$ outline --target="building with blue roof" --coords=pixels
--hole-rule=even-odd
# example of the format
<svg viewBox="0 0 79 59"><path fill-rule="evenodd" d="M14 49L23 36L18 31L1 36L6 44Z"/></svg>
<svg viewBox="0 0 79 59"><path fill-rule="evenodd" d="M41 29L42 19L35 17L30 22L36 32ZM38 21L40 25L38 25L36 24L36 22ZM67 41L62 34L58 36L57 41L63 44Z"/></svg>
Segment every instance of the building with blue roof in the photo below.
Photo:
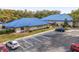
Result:
<svg viewBox="0 0 79 59"><path fill-rule="evenodd" d="M65 21L66 19L71 26L72 24L72 19L73 21L72 17L66 14L53 14L55 15L50 15L41 19L35 18L24 18L18 19L8 23L3 24L4 27L5 25L5 28L12 28L16 29L17 32L19 30L17 29L22 30L24 31L25 29L25 31L30 30L36 30L42 28L48 27L50 24L51 23L52 24L56 24L56 23L60 25L61 25L61 23ZM48 26L45 26L46 25ZM50 25L50 27L51 27L51 26ZM26 29L27 27L27 30ZM29 28L29 29L28 30L28 28Z"/></svg>
<svg viewBox="0 0 79 59"><path fill-rule="evenodd" d="M67 19L67 21L71 22L72 21L72 17L66 14L57 14L53 15L50 15L41 19L42 20L52 21L59 22L64 22L65 19Z"/></svg>
<svg viewBox="0 0 79 59"><path fill-rule="evenodd" d="M49 23L44 21L37 19L39 18L20 18L22 19L15 20L11 22L4 24L2 25L5 26L7 28L16 28L23 27L27 27L38 26L47 24Z"/></svg>
<svg viewBox="0 0 79 59"><path fill-rule="evenodd" d="M50 15L41 19L42 20L50 22L49 23L53 22L54 23L60 23L65 21L65 18L67 20L69 24L72 24L72 20L73 20L71 16L66 14L53 14L55 15Z"/></svg>
<svg viewBox="0 0 79 59"><path fill-rule="evenodd" d="M34 29L39 29L37 27L40 26L39 28L42 26L47 25L49 23L47 22L46 22L37 18L20 18L22 19L15 20L11 22L3 24L4 27L5 25L5 28L18 28L22 30L24 30L24 28L29 28L29 26L31 30Z"/></svg>

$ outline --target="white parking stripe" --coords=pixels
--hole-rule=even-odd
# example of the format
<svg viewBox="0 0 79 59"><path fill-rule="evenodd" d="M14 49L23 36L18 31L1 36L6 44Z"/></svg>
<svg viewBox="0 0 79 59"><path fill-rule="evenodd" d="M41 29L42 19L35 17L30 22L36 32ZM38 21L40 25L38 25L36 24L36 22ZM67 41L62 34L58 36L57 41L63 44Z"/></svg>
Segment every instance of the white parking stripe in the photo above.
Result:
<svg viewBox="0 0 79 59"><path fill-rule="evenodd" d="M24 47L20 45L20 47L21 47L24 52L25 50L25 48Z"/></svg>
<svg viewBox="0 0 79 59"><path fill-rule="evenodd" d="M44 36L41 35L40 37L46 38L44 39L47 40L51 39L51 38ZM38 37L38 39L39 39L39 38Z"/></svg>
<svg viewBox="0 0 79 59"><path fill-rule="evenodd" d="M24 42L19 42L20 44L20 46L23 50L24 51L29 48L34 46L32 44L28 42L23 39L22 41ZM29 44L29 46L26 45Z"/></svg>
<svg viewBox="0 0 79 59"><path fill-rule="evenodd" d="M42 36L43 37L48 39L52 39L50 37Z"/></svg>
<svg viewBox="0 0 79 59"><path fill-rule="evenodd" d="M29 45L33 46L33 44L26 41L26 39L22 40L26 43L31 44ZM29 40L28 38L27 40Z"/></svg>
<svg viewBox="0 0 79 59"><path fill-rule="evenodd" d="M39 39L39 38L31 37L33 38L39 42L43 42L40 40Z"/></svg>

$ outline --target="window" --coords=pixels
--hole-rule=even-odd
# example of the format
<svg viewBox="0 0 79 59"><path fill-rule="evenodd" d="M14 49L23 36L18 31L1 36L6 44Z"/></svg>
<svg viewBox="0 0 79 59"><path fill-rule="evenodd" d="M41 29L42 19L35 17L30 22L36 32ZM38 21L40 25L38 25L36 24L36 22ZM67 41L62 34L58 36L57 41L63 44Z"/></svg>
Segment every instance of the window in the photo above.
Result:
<svg viewBox="0 0 79 59"><path fill-rule="evenodd" d="M24 30L24 27L21 27L21 30Z"/></svg>

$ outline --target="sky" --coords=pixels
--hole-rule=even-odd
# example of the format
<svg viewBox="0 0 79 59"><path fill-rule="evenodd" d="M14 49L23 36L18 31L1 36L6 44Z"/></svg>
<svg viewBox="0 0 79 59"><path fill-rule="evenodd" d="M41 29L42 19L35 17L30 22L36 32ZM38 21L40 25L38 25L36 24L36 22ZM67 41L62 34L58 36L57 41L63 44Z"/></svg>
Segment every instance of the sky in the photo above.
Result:
<svg viewBox="0 0 79 59"><path fill-rule="evenodd" d="M9 7L79 7L79 2L78 4L79 0L0 0L0 7L6 7L4 6Z"/></svg>
<svg viewBox="0 0 79 59"><path fill-rule="evenodd" d="M42 10L58 10L62 12L60 13L69 13L73 10L75 10L79 8L77 7L0 7L2 9L9 9L20 10L24 10L25 9L33 11Z"/></svg>
<svg viewBox="0 0 79 59"><path fill-rule="evenodd" d="M0 8L3 9L15 9L24 10L25 9L34 11L39 10L44 10L42 9L49 10L58 10L62 12L60 13L69 13L73 10L76 10L79 6L79 2L78 4L79 0L0 0Z"/></svg>

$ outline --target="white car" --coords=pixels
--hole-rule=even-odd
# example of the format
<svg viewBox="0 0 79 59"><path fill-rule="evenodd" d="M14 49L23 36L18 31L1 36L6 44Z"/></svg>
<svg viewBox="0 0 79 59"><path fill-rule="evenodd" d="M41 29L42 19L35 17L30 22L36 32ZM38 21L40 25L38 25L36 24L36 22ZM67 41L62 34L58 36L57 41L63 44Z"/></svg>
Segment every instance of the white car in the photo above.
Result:
<svg viewBox="0 0 79 59"><path fill-rule="evenodd" d="M20 46L18 42L16 41L10 41L6 43L6 46L11 49L15 49L19 47Z"/></svg>

